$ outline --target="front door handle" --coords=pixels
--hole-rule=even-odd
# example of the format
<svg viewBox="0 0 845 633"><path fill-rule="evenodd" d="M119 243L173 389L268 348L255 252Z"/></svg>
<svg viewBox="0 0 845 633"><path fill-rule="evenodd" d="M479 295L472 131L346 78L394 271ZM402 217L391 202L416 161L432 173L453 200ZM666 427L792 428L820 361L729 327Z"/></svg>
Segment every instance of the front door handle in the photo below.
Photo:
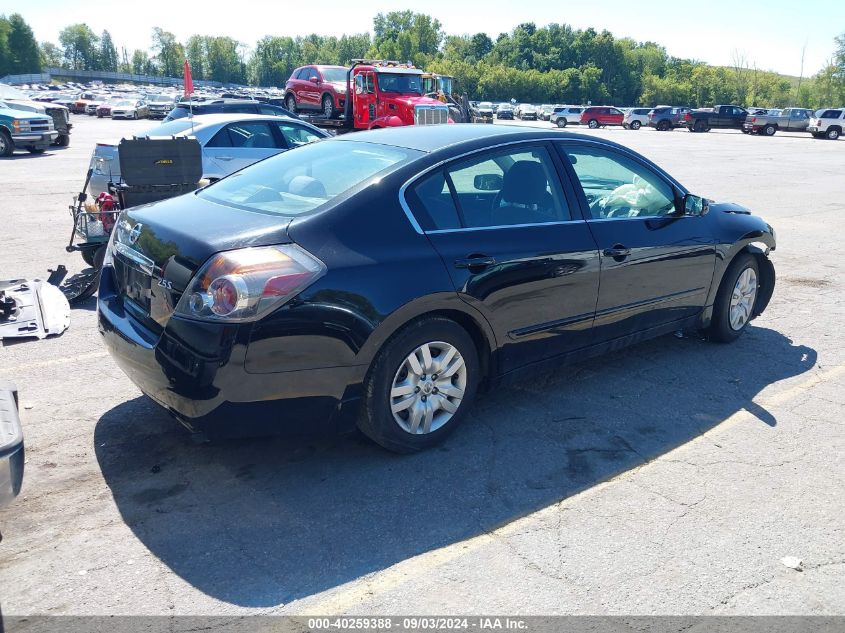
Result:
<svg viewBox="0 0 845 633"><path fill-rule="evenodd" d="M230 161L234 159L234 157L230 156L220 156L216 159L223 161Z"/></svg>
<svg viewBox="0 0 845 633"><path fill-rule="evenodd" d="M632 250L620 244L617 244L610 248L604 249L603 253L606 257L619 258L623 258L629 256Z"/></svg>
<svg viewBox="0 0 845 633"><path fill-rule="evenodd" d="M484 255L471 255L464 258L459 258L454 261L455 267L461 269L466 268L471 270L474 269L481 269L496 265L496 260L492 257Z"/></svg>

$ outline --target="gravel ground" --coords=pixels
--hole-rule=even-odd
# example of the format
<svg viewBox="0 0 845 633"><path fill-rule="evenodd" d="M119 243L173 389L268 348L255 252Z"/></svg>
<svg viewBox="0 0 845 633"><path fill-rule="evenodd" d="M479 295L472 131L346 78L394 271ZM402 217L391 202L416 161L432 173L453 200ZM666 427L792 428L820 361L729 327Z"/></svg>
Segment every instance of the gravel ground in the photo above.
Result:
<svg viewBox="0 0 845 633"><path fill-rule="evenodd" d="M613 355L566 367L530 382L491 393L478 403L468 422L440 449L400 458L355 437L280 438L198 445L130 383L105 353L96 330L93 301L73 311L71 328L60 338L0 347L0 376L19 383L27 448L26 476L21 497L0 513L0 597L5 614L426 614L845 614L845 425L845 339L841 242L845 197L845 144L782 133L768 139L734 133L606 129L589 133L626 144L662 165L696 193L746 204L776 227L779 243L773 258L780 277L771 306L736 344L725 346L667 336ZM70 148L0 160L2 235L0 278L37 277L61 262L78 271L82 258L63 251L72 225L66 206L81 185L94 142L144 130L150 123L77 118ZM803 559L803 572L782 564L787 555Z"/></svg>

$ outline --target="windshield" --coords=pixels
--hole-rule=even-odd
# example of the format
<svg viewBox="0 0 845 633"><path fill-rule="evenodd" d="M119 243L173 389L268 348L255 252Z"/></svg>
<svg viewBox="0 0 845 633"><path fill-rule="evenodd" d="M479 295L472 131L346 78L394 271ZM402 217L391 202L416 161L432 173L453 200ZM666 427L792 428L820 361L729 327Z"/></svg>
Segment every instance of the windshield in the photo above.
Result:
<svg viewBox="0 0 845 633"><path fill-rule="evenodd" d="M342 68L322 68L320 69L325 81L334 82L346 82L347 76L347 70Z"/></svg>
<svg viewBox="0 0 845 633"><path fill-rule="evenodd" d="M179 119L164 123L144 131L138 136L175 136L191 129L192 125L192 121L189 119Z"/></svg>
<svg viewBox="0 0 845 633"><path fill-rule="evenodd" d="M174 98L164 95L153 95L148 97L148 102L159 103L163 103L172 102Z"/></svg>
<svg viewBox="0 0 845 633"><path fill-rule="evenodd" d="M257 163L215 183L196 195L214 202L243 209L285 216L295 216L308 213L370 179L382 175L417 153L412 150L354 141L336 141L310 144Z"/></svg>
<svg viewBox="0 0 845 633"><path fill-rule="evenodd" d="M493 106L491 102L481 102L478 107L481 108L488 109L492 109Z"/></svg>
<svg viewBox="0 0 845 633"><path fill-rule="evenodd" d="M19 90L11 86L4 84L0 84L0 98L4 99L17 100L28 100L29 98L26 94Z"/></svg>
<svg viewBox="0 0 845 633"><path fill-rule="evenodd" d="M116 106L121 107L134 107L134 102L125 100L124 100L117 102Z"/></svg>
<svg viewBox="0 0 845 633"><path fill-rule="evenodd" d="M379 87L382 92L395 93L409 93L422 94L421 76L416 74L408 74L378 73L378 80Z"/></svg>

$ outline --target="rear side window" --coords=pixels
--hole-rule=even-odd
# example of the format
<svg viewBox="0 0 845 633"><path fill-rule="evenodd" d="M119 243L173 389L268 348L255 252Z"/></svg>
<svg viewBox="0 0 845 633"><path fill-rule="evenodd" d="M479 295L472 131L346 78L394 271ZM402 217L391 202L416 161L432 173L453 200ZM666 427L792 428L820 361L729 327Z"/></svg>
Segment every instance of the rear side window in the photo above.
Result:
<svg viewBox="0 0 845 633"><path fill-rule="evenodd" d="M208 142L208 147L257 148L273 148L278 147L268 123L263 122L244 122L227 125Z"/></svg>
<svg viewBox="0 0 845 633"><path fill-rule="evenodd" d="M842 115L842 111L838 110L826 110L821 116L821 118L825 118L838 119Z"/></svg>
<svg viewBox="0 0 845 633"><path fill-rule="evenodd" d="M424 230L433 230L456 229L461 227L457 209L442 168L420 181L408 191L408 200Z"/></svg>

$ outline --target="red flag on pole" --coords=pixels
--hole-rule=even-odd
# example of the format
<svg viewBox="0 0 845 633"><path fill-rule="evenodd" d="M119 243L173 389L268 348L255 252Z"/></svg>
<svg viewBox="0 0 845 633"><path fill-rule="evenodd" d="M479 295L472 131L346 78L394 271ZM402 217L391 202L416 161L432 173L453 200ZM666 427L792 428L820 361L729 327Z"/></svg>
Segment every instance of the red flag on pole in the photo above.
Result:
<svg viewBox="0 0 845 633"><path fill-rule="evenodd" d="M184 65L184 96L189 96L193 94L194 90L190 67L188 60L186 58Z"/></svg>

